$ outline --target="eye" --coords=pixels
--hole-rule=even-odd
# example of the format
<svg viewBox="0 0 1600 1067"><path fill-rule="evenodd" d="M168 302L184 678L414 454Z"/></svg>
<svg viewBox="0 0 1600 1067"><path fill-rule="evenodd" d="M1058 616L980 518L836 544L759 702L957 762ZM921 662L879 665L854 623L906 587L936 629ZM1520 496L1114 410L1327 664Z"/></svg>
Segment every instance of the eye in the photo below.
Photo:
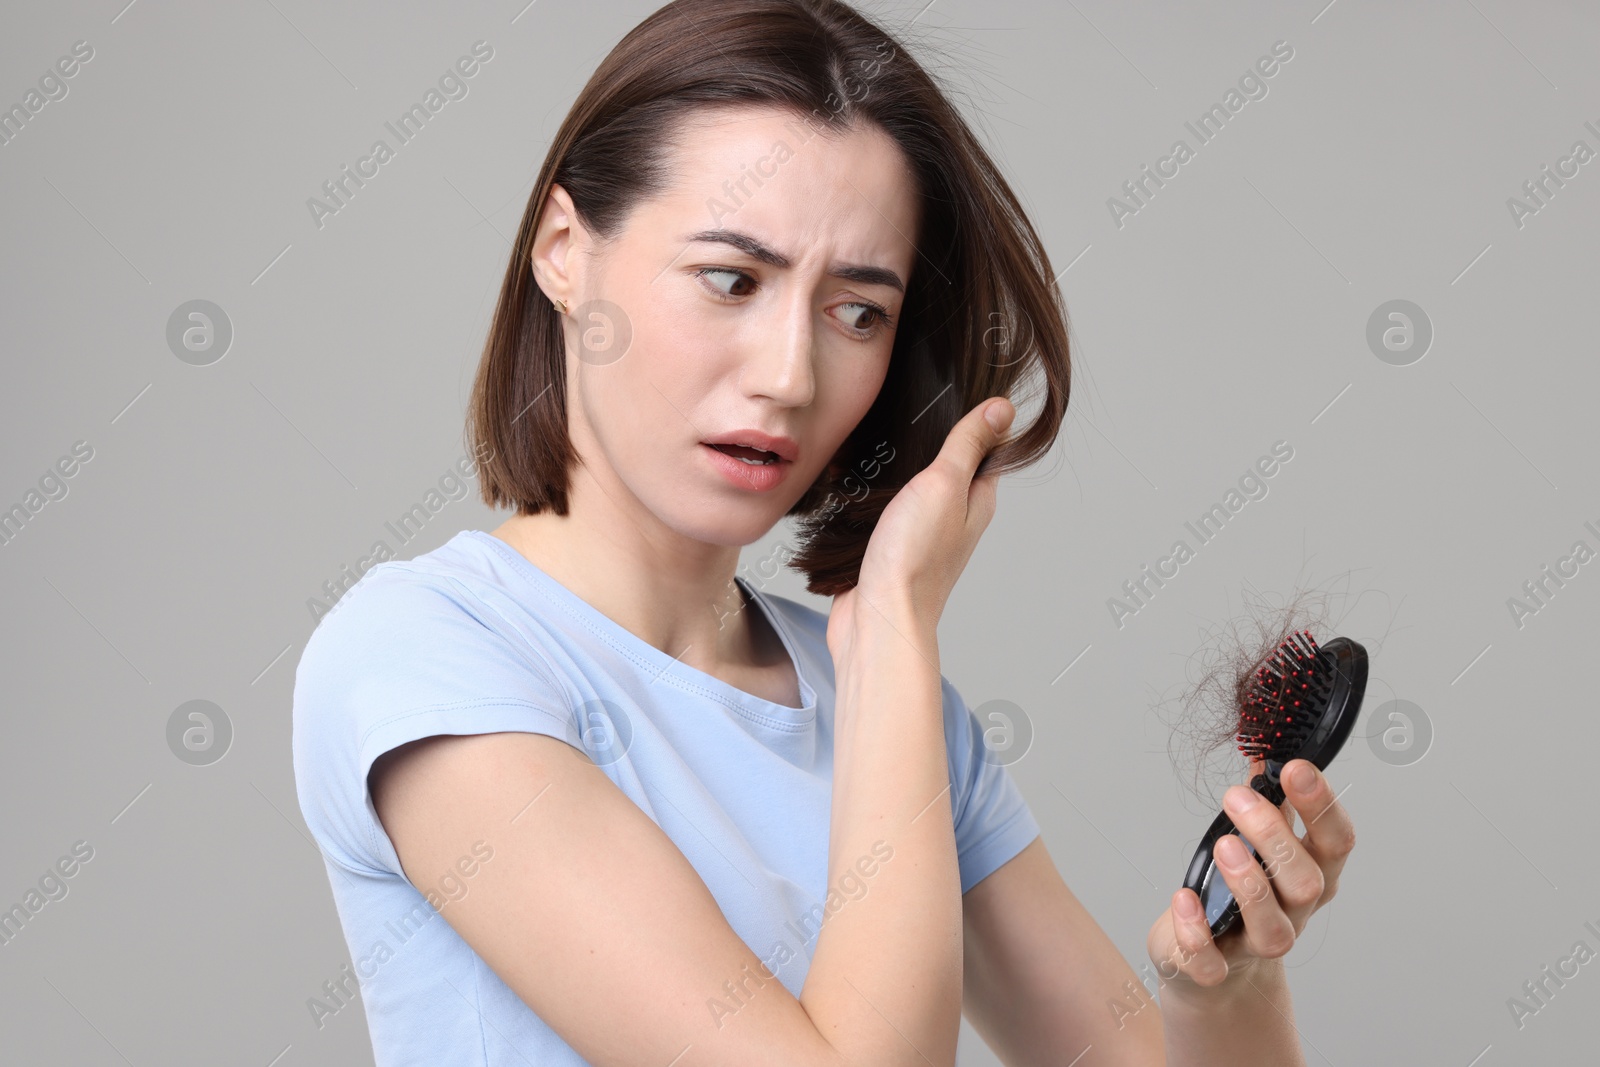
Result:
<svg viewBox="0 0 1600 1067"><path fill-rule="evenodd" d="M754 289L759 287L754 278L745 272L727 268L708 267L697 270L694 276L698 278L705 278L712 275L719 275L730 276L736 279L735 286L741 282L748 282L752 286L748 291L735 293L727 291L714 283L702 283L710 285L716 294L726 297L749 295Z"/></svg>
<svg viewBox="0 0 1600 1067"><path fill-rule="evenodd" d="M862 301L853 301L838 306L848 309L858 309L854 321L844 320L845 327L860 340L867 340L875 337L883 329L893 326L894 320L887 310L878 304ZM727 276L735 280L727 290L717 283L702 280L702 284L709 288L716 297L727 300L750 295L761 287L755 278L746 272L730 268L705 267L695 270L692 275L700 280L716 276ZM867 316L870 324L864 327L859 324L863 316ZM749 285L744 291L731 291L742 284Z"/></svg>
<svg viewBox="0 0 1600 1067"><path fill-rule="evenodd" d="M854 322L846 322L847 326L864 339L876 335L880 330L893 325L893 319L884 307L868 302L850 302L839 307L860 309L869 319L870 325L863 327L859 326L861 319L859 315Z"/></svg>

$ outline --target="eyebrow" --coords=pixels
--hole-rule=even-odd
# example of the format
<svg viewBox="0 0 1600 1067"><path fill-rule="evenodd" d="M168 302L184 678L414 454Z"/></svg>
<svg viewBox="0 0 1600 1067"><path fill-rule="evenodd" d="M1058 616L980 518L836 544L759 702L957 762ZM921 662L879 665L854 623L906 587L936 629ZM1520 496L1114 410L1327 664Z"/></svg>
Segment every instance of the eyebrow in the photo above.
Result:
<svg viewBox="0 0 1600 1067"><path fill-rule="evenodd" d="M788 268L792 260L739 230L715 229L694 233L685 238L686 242L719 243L733 246L753 258L780 268ZM904 294L905 286L900 277L891 270L874 266L850 264L832 264L827 272L830 276L859 283L888 286Z"/></svg>

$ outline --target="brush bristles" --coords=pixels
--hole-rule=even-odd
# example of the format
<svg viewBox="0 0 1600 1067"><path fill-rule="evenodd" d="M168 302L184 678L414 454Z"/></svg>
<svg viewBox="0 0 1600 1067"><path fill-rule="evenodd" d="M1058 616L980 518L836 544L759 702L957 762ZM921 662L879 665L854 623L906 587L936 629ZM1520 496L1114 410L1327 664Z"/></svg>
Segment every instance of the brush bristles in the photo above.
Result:
<svg viewBox="0 0 1600 1067"><path fill-rule="evenodd" d="M1286 761L1306 738L1320 713L1319 698L1325 701L1325 682L1329 680L1329 668L1309 630L1301 630L1282 642L1248 684L1237 737L1239 751L1250 759Z"/></svg>

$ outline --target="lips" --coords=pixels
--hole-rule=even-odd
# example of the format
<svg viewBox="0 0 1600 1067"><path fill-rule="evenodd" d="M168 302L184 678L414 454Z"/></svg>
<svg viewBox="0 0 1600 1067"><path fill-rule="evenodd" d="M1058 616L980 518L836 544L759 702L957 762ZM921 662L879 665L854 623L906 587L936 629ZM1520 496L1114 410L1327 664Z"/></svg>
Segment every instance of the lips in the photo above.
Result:
<svg viewBox="0 0 1600 1067"><path fill-rule="evenodd" d="M780 458L775 452L751 448L742 445L724 444L712 444L711 447L725 454L747 462L766 464L779 462Z"/></svg>
<svg viewBox="0 0 1600 1067"><path fill-rule="evenodd" d="M797 444L790 438L772 435L753 429L742 429L728 432L702 442L729 456L758 463L769 463L781 461L793 462L797 457Z"/></svg>
<svg viewBox="0 0 1600 1067"><path fill-rule="evenodd" d="M738 445L702 443L703 453L712 469L718 472L727 485L746 492L765 493L772 491L784 482L794 464L780 458L776 453ZM758 460L752 456L766 457Z"/></svg>

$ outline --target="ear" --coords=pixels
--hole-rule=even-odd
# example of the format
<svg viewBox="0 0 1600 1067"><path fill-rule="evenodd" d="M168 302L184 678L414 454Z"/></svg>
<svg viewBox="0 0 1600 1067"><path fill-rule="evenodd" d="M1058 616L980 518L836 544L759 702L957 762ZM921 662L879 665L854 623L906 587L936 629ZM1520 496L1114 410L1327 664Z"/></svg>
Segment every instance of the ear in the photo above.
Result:
<svg viewBox="0 0 1600 1067"><path fill-rule="evenodd" d="M530 263L536 283L552 303L564 302L569 307L579 303L575 295L581 287L582 279L571 270L581 262L582 257L574 254L576 249L587 244L588 237L581 224L570 196L560 184L553 184L541 213L530 254Z"/></svg>

